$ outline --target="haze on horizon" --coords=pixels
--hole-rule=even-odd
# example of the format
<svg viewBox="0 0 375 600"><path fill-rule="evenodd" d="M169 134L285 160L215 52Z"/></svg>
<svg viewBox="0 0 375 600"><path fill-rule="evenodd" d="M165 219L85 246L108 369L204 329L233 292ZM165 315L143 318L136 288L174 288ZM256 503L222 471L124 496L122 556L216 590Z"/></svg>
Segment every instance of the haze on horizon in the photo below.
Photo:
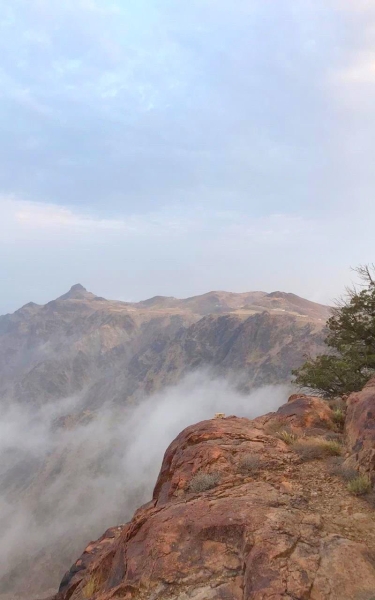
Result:
<svg viewBox="0 0 375 600"><path fill-rule="evenodd" d="M375 217L373 151L375 136L375 4L365 0L284 0L280 2L197 0L186 3L169 0L68 0L58 3L41 0L0 1L0 101L1 105L0 230L1 315L31 301L43 303L64 293L77 281L103 297L134 301L157 295L186 297L214 290L240 291L281 289L326 304L341 293L351 277L350 266L373 261L375 247L373 225Z"/></svg>

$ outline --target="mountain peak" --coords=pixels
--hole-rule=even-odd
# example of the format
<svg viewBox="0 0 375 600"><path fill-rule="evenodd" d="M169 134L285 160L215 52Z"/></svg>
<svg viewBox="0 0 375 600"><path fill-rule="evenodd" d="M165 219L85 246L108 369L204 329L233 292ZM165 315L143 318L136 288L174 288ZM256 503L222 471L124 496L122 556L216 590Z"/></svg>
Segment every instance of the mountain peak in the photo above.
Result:
<svg viewBox="0 0 375 600"><path fill-rule="evenodd" d="M73 285L68 292L58 298L58 300L81 299L88 299L94 297L93 293L88 292L85 287L78 283L78 284Z"/></svg>
<svg viewBox="0 0 375 600"><path fill-rule="evenodd" d="M76 291L83 292L87 292L86 288L79 283L74 285L73 285L70 290L70 292L78 292Z"/></svg>

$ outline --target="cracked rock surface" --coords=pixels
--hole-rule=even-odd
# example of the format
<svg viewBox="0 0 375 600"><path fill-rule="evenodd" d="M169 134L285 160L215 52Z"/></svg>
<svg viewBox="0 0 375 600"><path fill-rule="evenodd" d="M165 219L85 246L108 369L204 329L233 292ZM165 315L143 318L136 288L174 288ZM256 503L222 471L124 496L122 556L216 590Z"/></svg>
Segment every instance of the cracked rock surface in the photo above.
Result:
<svg viewBox="0 0 375 600"><path fill-rule="evenodd" d="M305 462L275 433L280 420L298 436L311 429L315 436L326 436L335 428L330 407L321 399L296 396L277 412L254 420L234 417L205 421L186 428L167 449L152 501L139 509L130 523L109 529L97 542L91 543L63 579L56 600L107 600L117 598L130 600L372 600L375 596L375 510L364 500L350 495L343 480L330 473L327 460L317 459ZM216 473L215 487L201 491L191 491L191 480L199 473Z"/></svg>

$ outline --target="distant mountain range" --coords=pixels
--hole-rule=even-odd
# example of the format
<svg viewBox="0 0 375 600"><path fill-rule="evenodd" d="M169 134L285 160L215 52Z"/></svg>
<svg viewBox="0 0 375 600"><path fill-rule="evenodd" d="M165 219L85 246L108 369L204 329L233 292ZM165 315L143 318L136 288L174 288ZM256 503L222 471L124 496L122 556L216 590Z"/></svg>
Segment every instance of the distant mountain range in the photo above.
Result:
<svg viewBox="0 0 375 600"><path fill-rule="evenodd" d="M205 368L225 374L240 373L244 387L289 381L291 369L300 365L306 352L314 354L322 348L322 328L329 314L329 307L314 303L290 293L278 292L251 292L245 293L213 292L181 300L171 297L158 296L138 303L129 303L107 300L91 293L78 283L65 294L45 305L27 304L12 314L0 317L0 395L4 399L41 404L76 394L84 395L84 404L89 407L99 406L105 401L120 403L138 399L178 380L192 369Z"/></svg>

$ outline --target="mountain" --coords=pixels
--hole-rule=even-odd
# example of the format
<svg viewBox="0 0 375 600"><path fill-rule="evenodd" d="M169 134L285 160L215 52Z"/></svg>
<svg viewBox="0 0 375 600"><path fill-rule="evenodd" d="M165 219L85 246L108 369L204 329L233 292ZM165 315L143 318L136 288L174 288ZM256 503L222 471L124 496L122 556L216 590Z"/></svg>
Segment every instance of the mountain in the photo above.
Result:
<svg viewBox="0 0 375 600"><path fill-rule="evenodd" d="M374 554L375 550L374 506L351 494L343 478L349 467L338 457L329 459L329 451L346 452L341 443L346 443L347 460L356 475L359 469L370 480L375 478L374 464L369 455L375 451L374 417L375 405L374 382L370 387L350 398L347 420L347 440L336 430L334 413L325 401L314 397L294 396L275 413L252 420L232 416L200 422L185 429L167 449L151 501L139 508L129 523L108 529L97 542L91 542L63 578L55 600L108 600L112 598L165 600L169 599L240 600L292 599L331 600L372 600L375 588ZM282 429L301 441L289 446L281 435Z"/></svg>
<svg viewBox="0 0 375 600"><path fill-rule="evenodd" d="M175 422L192 423L203 404L208 407L201 415L211 414L224 405L232 411L237 399L242 414L261 414L251 407L252 395L242 395L262 385L289 383L292 369L300 365L305 353L315 354L323 348L323 328L330 309L287 293L250 292L239 294L218 291L185 299L158 296L138 303L120 302L99 297L77 284L57 299L42 305L30 302L12 314L0 316L0 397L2 416L0 423L0 524L3 540L0 556L0 600L32 599L55 587L68 565L87 542L112 523L121 523L131 518L132 510L149 497L150 487L162 460L154 437L164 435L162 449L177 432L170 425L174 413L184 409L184 417ZM190 375L203 377L194 388L184 383ZM269 402L265 391L258 403Z"/></svg>
<svg viewBox="0 0 375 600"><path fill-rule="evenodd" d="M89 292L78 283L65 294L45 305L27 304L13 314L0 317L0 395L4 400L41 404L75 395L83 396L83 405L92 407L101 405L104 400L117 403L132 401L177 381L191 369L209 368L222 374L240 373L246 386L289 381L291 368L299 366L306 352L314 353L322 347L322 328L329 314L329 308L303 299L292 294L255 292L243 293L214 292L182 300L159 296L137 303L110 301Z"/></svg>

